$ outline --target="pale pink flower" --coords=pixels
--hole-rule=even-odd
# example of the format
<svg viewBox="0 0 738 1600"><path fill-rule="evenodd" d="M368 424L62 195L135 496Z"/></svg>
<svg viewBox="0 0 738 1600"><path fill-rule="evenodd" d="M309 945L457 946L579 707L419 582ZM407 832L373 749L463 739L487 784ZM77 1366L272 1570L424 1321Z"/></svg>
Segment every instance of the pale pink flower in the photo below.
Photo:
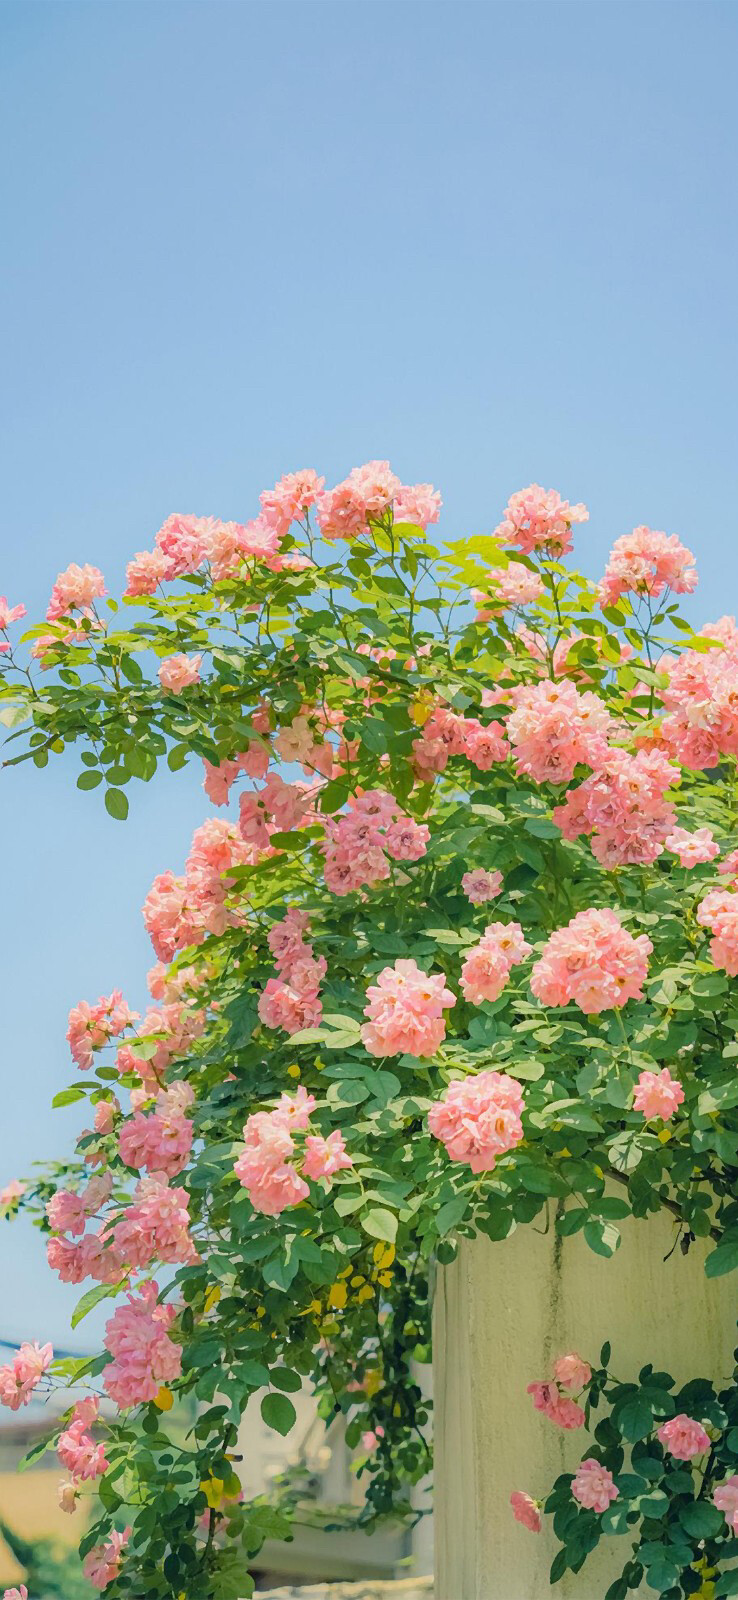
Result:
<svg viewBox="0 0 738 1600"><path fill-rule="evenodd" d="M119 989L107 997L102 997L93 1005L81 1002L70 1010L66 1037L74 1060L80 1070L90 1070L94 1063L94 1053L102 1048L139 1018L137 1013L130 1010Z"/></svg>
<svg viewBox="0 0 738 1600"><path fill-rule="evenodd" d="M190 657L182 654L163 659L158 670L158 676L163 688L170 692L179 694L186 688L200 681L202 658L201 654Z"/></svg>
<svg viewBox="0 0 738 1600"><path fill-rule="evenodd" d="M372 461L351 471L346 479L332 490L323 492L317 499L317 520L324 538L330 541L340 537L350 539L355 537L366 529L369 517L379 518L389 507L401 487L400 481L392 471L387 461Z"/></svg>
<svg viewBox="0 0 738 1600"><path fill-rule="evenodd" d="M87 564L81 567L73 563L63 572L59 574L53 588L46 615L48 621L54 621L65 616L74 609L88 611L96 598L104 597L106 593L104 576L97 568Z"/></svg>
<svg viewBox="0 0 738 1600"><path fill-rule="evenodd" d="M424 528L439 521L442 502L440 493L429 484L417 484L410 486L400 486L394 498L394 519L396 523L408 522Z"/></svg>
<svg viewBox="0 0 738 1600"><path fill-rule="evenodd" d="M105 1456L104 1445L100 1442L95 1442L88 1430L99 1416L99 1402L94 1398L76 1404L72 1418L60 1435L57 1446L57 1453L62 1464L70 1473L74 1482L93 1480L101 1476L108 1470L109 1464Z"/></svg>
<svg viewBox="0 0 738 1600"><path fill-rule="evenodd" d="M130 1536L131 1528L127 1527L121 1532L113 1530L104 1542L94 1546L85 1558L83 1565L84 1575L93 1586L102 1591L115 1581L119 1573L122 1561L122 1554Z"/></svg>
<svg viewBox="0 0 738 1600"><path fill-rule="evenodd" d="M714 965L732 977L738 976L738 892L717 888L709 892L699 906L696 914L697 922L711 931L710 954Z"/></svg>
<svg viewBox="0 0 738 1600"><path fill-rule="evenodd" d="M10 625L26 615L26 607L22 604L11 606L5 596L0 596L0 631L6 632Z"/></svg>
<svg viewBox="0 0 738 1600"><path fill-rule="evenodd" d="M524 554L530 555L539 550L556 557L569 551L572 547L571 529L573 525L587 521L590 514L582 503L573 505L562 499L556 490L544 490L540 485L533 484L512 495L507 505L503 520L495 529L495 536L516 547Z"/></svg>
<svg viewBox="0 0 738 1600"><path fill-rule="evenodd" d="M286 533L293 521L301 521L307 512L314 504L324 488L325 480L312 469L303 469L283 476L272 490L265 491L259 496L262 509L268 520L273 521L281 536Z"/></svg>
<svg viewBox="0 0 738 1600"><path fill-rule="evenodd" d="M105 1347L115 1359L103 1371L103 1386L121 1410L154 1399L160 1387L178 1378L181 1371L182 1348L167 1335L176 1314L173 1305L157 1305L158 1285L147 1281L138 1294L128 1293L126 1304L119 1307L106 1325Z"/></svg>
<svg viewBox="0 0 738 1600"><path fill-rule="evenodd" d="M568 1396L561 1394L556 1382L534 1382L527 1386L526 1392L531 1395L535 1409L540 1411L556 1425L567 1431L574 1431L584 1424L585 1414L582 1408Z"/></svg>
<svg viewBox="0 0 738 1600"><path fill-rule="evenodd" d="M722 754L738 754L738 631L733 617L723 617L718 623L706 625L700 632L703 638L715 640L719 646L706 651L688 650L682 653L676 662L658 663L668 671L669 684L659 692L668 714L661 725L660 731L667 748L683 765L696 770L714 767Z"/></svg>
<svg viewBox="0 0 738 1600"><path fill-rule="evenodd" d="M738 1475L732 1475L716 1487L713 1493L712 1499L717 1508L723 1512L727 1523L734 1534L738 1533Z"/></svg>
<svg viewBox="0 0 738 1600"><path fill-rule="evenodd" d="M132 1268L145 1268L155 1260L169 1264L179 1263L188 1264L198 1260L197 1252L189 1232L188 1196L183 1189L170 1186L160 1172L140 1180L135 1189L132 1202L121 1214L110 1231L116 1253Z"/></svg>
<svg viewBox="0 0 738 1600"><path fill-rule="evenodd" d="M365 1430L361 1436L362 1447L369 1453L373 1453L376 1449L380 1441L385 1435L385 1429L379 1424L373 1429Z"/></svg>
<svg viewBox="0 0 738 1600"><path fill-rule="evenodd" d="M461 969L460 986L465 998L473 1004L496 1000L506 985L512 966L521 962L530 954L532 948L524 939L521 926L517 923L504 924L497 921L486 928L481 940L465 956Z"/></svg>
<svg viewBox="0 0 738 1600"><path fill-rule="evenodd" d="M533 571L522 563L511 561L507 568L494 568L488 573L485 590L471 589L471 596L477 606L477 621L483 622L489 620L505 608L517 608L531 603L540 597L544 590L543 581L539 573Z"/></svg>
<svg viewBox="0 0 738 1600"><path fill-rule="evenodd" d="M697 573L692 552L681 543L676 535L669 535L642 525L617 539L610 553L605 573L597 591L602 606L615 605L623 593L658 596L667 590L679 593L692 592L697 586Z"/></svg>
<svg viewBox="0 0 738 1600"><path fill-rule="evenodd" d="M678 855L681 866L688 868L709 862L719 855L719 846L715 841L711 830L705 826L691 833L677 826L666 838L665 843L667 849Z"/></svg>
<svg viewBox="0 0 738 1600"><path fill-rule="evenodd" d="M517 773L530 775L536 782L560 784L570 781L577 765L585 764L596 769L606 760L608 753L607 739L612 727L610 715L600 697L591 691L579 692L573 683L543 679L537 684L519 686L511 694L514 709L508 719L506 731L511 743Z"/></svg>
<svg viewBox="0 0 738 1600"><path fill-rule="evenodd" d="M428 1115L428 1127L432 1135L443 1142L451 1160L468 1164L473 1172L492 1171L499 1157L517 1145L523 1137L521 1117L524 1107L522 1091L517 1081L510 1076L488 1069L475 1075L452 1080L443 1096L431 1106Z"/></svg>
<svg viewBox="0 0 738 1600"><path fill-rule="evenodd" d="M608 1509L609 1504L619 1496L619 1492L609 1471L592 1457L582 1461L572 1482L572 1496L584 1507L601 1514Z"/></svg>
<svg viewBox="0 0 738 1600"><path fill-rule="evenodd" d="M667 1420L657 1431L657 1437L667 1451L675 1458L681 1460L690 1460L705 1453L710 1447L710 1440L708 1434L699 1422L683 1413Z"/></svg>
<svg viewBox="0 0 738 1600"><path fill-rule="evenodd" d="M37 1342L31 1343L26 1342L21 1345L12 1362L0 1367L0 1403L15 1411L28 1404L33 1393L53 1360L53 1350L50 1343L40 1347Z"/></svg>
<svg viewBox="0 0 738 1600"><path fill-rule="evenodd" d="M74 1482L68 1481L59 1485L57 1493L57 1498L60 1509L67 1514L72 1514L76 1512L78 1495Z"/></svg>
<svg viewBox="0 0 738 1600"><path fill-rule="evenodd" d="M353 1168L353 1161L346 1151L342 1134L336 1129L326 1138L316 1135L309 1135L306 1139L302 1170L304 1176L315 1181L321 1178L330 1178L339 1170Z"/></svg>
<svg viewBox="0 0 738 1600"><path fill-rule="evenodd" d="M484 903L496 897L501 893L503 881L501 872L478 868L465 873L462 878L462 887L467 897L472 904L479 904Z"/></svg>
<svg viewBox="0 0 738 1600"><path fill-rule="evenodd" d="M167 578L171 579L186 574L196 572L207 558L209 546L216 523L214 518L202 518L189 514L172 513L166 520L157 533L155 541L156 549L164 554L168 563Z"/></svg>
<svg viewBox="0 0 738 1600"><path fill-rule="evenodd" d="M155 594L156 588L170 576L170 561L163 551L156 549L152 551L143 551L136 553L128 564L126 571L127 583L125 593L131 597Z"/></svg>
<svg viewBox="0 0 738 1600"><path fill-rule="evenodd" d="M0 1206L10 1207L14 1207L26 1191L27 1185L23 1182L17 1179L13 1179L0 1190Z"/></svg>
<svg viewBox="0 0 738 1600"><path fill-rule="evenodd" d="M510 1504L515 1520L532 1532L539 1533L542 1525L539 1504L528 1493L521 1491L513 1491L510 1496Z"/></svg>
<svg viewBox="0 0 738 1600"><path fill-rule="evenodd" d="M6 1588L3 1595L3 1600L28 1600L28 1590L25 1584L21 1583L19 1587Z"/></svg>
<svg viewBox="0 0 738 1600"><path fill-rule="evenodd" d="M718 864L717 871L723 875L729 875L738 881L738 849L734 849Z"/></svg>
<svg viewBox="0 0 738 1600"><path fill-rule="evenodd" d="M640 999L647 974L647 959L654 946L645 934L634 937L623 928L615 912L609 909L581 911L564 927L552 934L531 973L531 990L545 1006L562 1006L574 1001L587 1015L624 1005L629 999Z"/></svg>
<svg viewBox="0 0 738 1600"><path fill-rule="evenodd" d="M445 1036L446 1027L443 1011L455 1004L455 995L447 988L444 974L428 975L419 968L414 960L401 960L381 970L375 983L367 991L367 1003L364 1014L369 1020L361 1028L362 1041L369 1053L378 1056L406 1053L421 1058L434 1056Z"/></svg>
<svg viewBox="0 0 738 1600"><path fill-rule="evenodd" d="M669 1120L684 1100L685 1096L680 1082L672 1078L668 1068L664 1067L659 1072L646 1070L640 1072L637 1086L634 1094L633 1109L642 1113L647 1120L658 1118Z"/></svg>
<svg viewBox="0 0 738 1600"><path fill-rule="evenodd" d="M572 1352L557 1358L554 1364L554 1377L557 1383L562 1387L578 1392L588 1385L592 1376L591 1366L577 1354Z"/></svg>

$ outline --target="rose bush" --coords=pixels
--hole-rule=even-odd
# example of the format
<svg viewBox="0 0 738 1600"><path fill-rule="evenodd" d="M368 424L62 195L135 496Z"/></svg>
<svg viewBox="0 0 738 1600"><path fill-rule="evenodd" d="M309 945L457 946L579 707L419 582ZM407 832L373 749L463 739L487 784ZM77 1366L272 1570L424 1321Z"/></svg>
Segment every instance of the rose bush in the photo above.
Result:
<svg viewBox="0 0 738 1600"><path fill-rule="evenodd" d="M244 1503L232 1456L246 1400L262 1389L265 1422L286 1434L296 1418L290 1394L312 1383L325 1419L342 1412L367 1488L362 1524L409 1511L410 1489L428 1470L427 1412L411 1368L429 1355L428 1264L452 1260L459 1236L501 1240L542 1215L604 1257L618 1249L620 1221L668 1209L683 1250L697 1237L712 1240L708 1274L738 1267L738 1011L729 980L738 973L738 631L730 617L694 633L673 596L695 589L695 559L677 538L641 527L617 542L599 587L565 562L587 510L535 485L513 496L492 536L431 543L441 499L429 484L403 486L385 462L370 462L330 491L312 470L283 477L248 524L175 514L131 561L123 600L109 599L98 568L74 565L55 580L46 619L19 637L23 606L0 602L0 716L9 730L7 764L30 759L40 768L74 744L80 749L79 789L100 792L111 818L124 820L135 783L201 761L211 813L197 830L186 863L164 864L143 905L154 952L148 1011L134 1014L119 991L72 1007L67 1038L78 1074L56 1103L88 1099L91 1113L72 1160L2 1192L6 1214L29 1209L46 1235L50 1269L85 1288L75 1319L110 1298L104 1351L91 1362L53 1361L49 1349L26 1345L0 1376L0 1400L17 1407L48 1382L90 1389L57 1430L65 1510L93 1483L100 1505L80 1547L90 1579L113 1596L227 1600L250 1593L249 1563L267 1536L287 1537L294 1496ZM541 1409L569 1428L584 1416L571 1383L612 1407L574 1481L562 1480L546 1503L563 1544L553 1575L577 1566L614 1518L641 1519L646 1546L668 1543L675 1516L683 1533L666 1558L637 1556L661 1593L692 1594L714 1567L725 1595L723 1515L650 1440L651 1419L685 1414L722 1432L706 1482L731 1466L734 1395L690 1388L679 1396L649 1368L613 1387L603 1365L592 1374L585 1361L533 1386ZM197 1420L183 1441L166 1416L180 1396L196 1402ZM541 1512L515 1489L515 1515L533 1527ZM102 1394L117 1407L115 1422L98 1412ZM622 1439L635 1445L624 1480Z"/></svg>

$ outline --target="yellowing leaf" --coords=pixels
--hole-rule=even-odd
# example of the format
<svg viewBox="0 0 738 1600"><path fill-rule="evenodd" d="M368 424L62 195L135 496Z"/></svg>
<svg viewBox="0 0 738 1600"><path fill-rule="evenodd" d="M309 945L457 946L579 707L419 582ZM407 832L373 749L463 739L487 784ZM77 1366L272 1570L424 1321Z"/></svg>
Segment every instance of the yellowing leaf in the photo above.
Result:
<svg viewBox="0 0 738 1600"><path fill-rule="evenodd" d="M170 1411L173 1405L173 1396L171 1390L164 1386L161 1386L154 1399L154 1403L160 1411Z"/></svg>
<svg viewBox="0 0 738 1600"><path fill-rule="evenodd" d="M342 1309L346 1306L347 1300L347 1288L345 1282L337 1282L331 1288L328 1295L328 1306L334 1309Z"/></svg>
<svg viewBox="0 0 738 1600"><path fill-rule="evenodd" d="M207 1292L205 1299L204 1308L206 1313L210 1311L220 1300L222 1291L219 1285L213 1285Z"/></svg>

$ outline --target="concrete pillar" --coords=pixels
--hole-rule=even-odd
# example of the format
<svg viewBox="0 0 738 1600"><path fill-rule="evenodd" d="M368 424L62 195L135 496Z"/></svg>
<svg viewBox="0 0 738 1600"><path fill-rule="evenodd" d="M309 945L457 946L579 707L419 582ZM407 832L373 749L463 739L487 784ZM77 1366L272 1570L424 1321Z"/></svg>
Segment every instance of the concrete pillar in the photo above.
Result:
<svg viewBox="0 0 738 1600"><path fill-rule="evenodd" d="M573 1470L586 1452L590 1434L563 1432L536 1411L525 1391L529 1382L550 1377L553 1359L572 1348L595 1363L605 1340L612 1342L612 1369L622 1380L633 1381L647 1361L681 1381L700 1375L721 1381L731 1378L738 1311L738 1279L734 1274L711 1281L704 1277L705 1243L698 1241L685 1258L678 1248L665 1260L674 1242L674 1221L665 1212L645 1221L629 1219L622 1225L622 1246L610 1260L592 1254L580 1234L564 1239L523 1226L506 1242L463 1241L456 1262L438 1271L434 1308L436 1600L601 1600L629 1556L628 1536L603 1540L579 1574L550 1587L547 1574L558 1545L548 1530L534 1536L513 1520L508 1501L514 1488L542 1497L561 1471ZM653 1600L653 1591L644 1588L637 1595Z"/></svg>

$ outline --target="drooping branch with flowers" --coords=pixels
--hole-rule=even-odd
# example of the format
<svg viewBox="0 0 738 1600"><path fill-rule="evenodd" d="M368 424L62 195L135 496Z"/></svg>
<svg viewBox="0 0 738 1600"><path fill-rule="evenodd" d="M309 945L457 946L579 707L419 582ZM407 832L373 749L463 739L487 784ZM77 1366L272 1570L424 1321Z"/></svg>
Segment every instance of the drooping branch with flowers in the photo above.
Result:
<svg viewBox="0 0 738 1600"><path fill-rule="evenodd" d="M142 908L156 958L143 1017L118 992L71 1008L67 1038L79 1076L56 1101L89 1100L89 1123L68 1163L2 1191L6 1214L28 1209L45 1235L50 1269L85 1288L77 1315L111 1299L103 1352L92 1361L53 1360L50 1347L26 1344L0 1373L0 1401L16 1409L47 1384L85 1390L55 1432L65 1511L95 1492L98 1512L80 1543L86 1574L111 1596L228 1600L250 1593L249 1565L267 1536L287 1537L296 1496L244 1502L233 1456L245 1404L258 1391L267 1424L287 1434L296 1418L290 1394L312 1384L325 1419L342 1414L366 1489L362 1526L410 1511L411 1489L428 1471L427 1410L412 1365L429 1357L428 1263L452 1261L460 1236L503 1240L547 1213L562 1236L580 1231L595 1253L613 1255L622 1219L668 1211L683 1249L709 1239L708 1274L738 1267L738 1014L729 980L738 976L738 631L730 617L694 633L674 598L696 588L695 559L678 538L641 527L617 540L599 587L565 561L588 511L534 485L512 497L493 535L433 544L441 497L428 485L403 486L384 462L368 463L330 491L312 470L285 476L247 524L175 514L131 561L123 601L111 600L95 566L73 566L57 577L45 621L19 637L23 607L0 601L0 717L8 730L6 765L30 759L40 768L76 744L80 790L100 790L111 819L124 820L136 782L200 761L211 814L196 831L184 869L165 868ZM611 1407L577 1473L558 1480L546 1502L562 1545L553 1576L580 1568L597 1540L625 1515L634 1548L609 1600L623 1600L634 1572L665 1593L694 1594L713 1573L716 1595L736 1593L738 1391L696 1382L681 1393L652 1365L618 1380L571 1352L531 1386L534 1403L554 1425L583 1428L602 1399ZM511 1484L514 1515L535 1531L542 1509ZM197 1409L190 1430L176 1435L167 1414L188 1396Z"/></svg>

